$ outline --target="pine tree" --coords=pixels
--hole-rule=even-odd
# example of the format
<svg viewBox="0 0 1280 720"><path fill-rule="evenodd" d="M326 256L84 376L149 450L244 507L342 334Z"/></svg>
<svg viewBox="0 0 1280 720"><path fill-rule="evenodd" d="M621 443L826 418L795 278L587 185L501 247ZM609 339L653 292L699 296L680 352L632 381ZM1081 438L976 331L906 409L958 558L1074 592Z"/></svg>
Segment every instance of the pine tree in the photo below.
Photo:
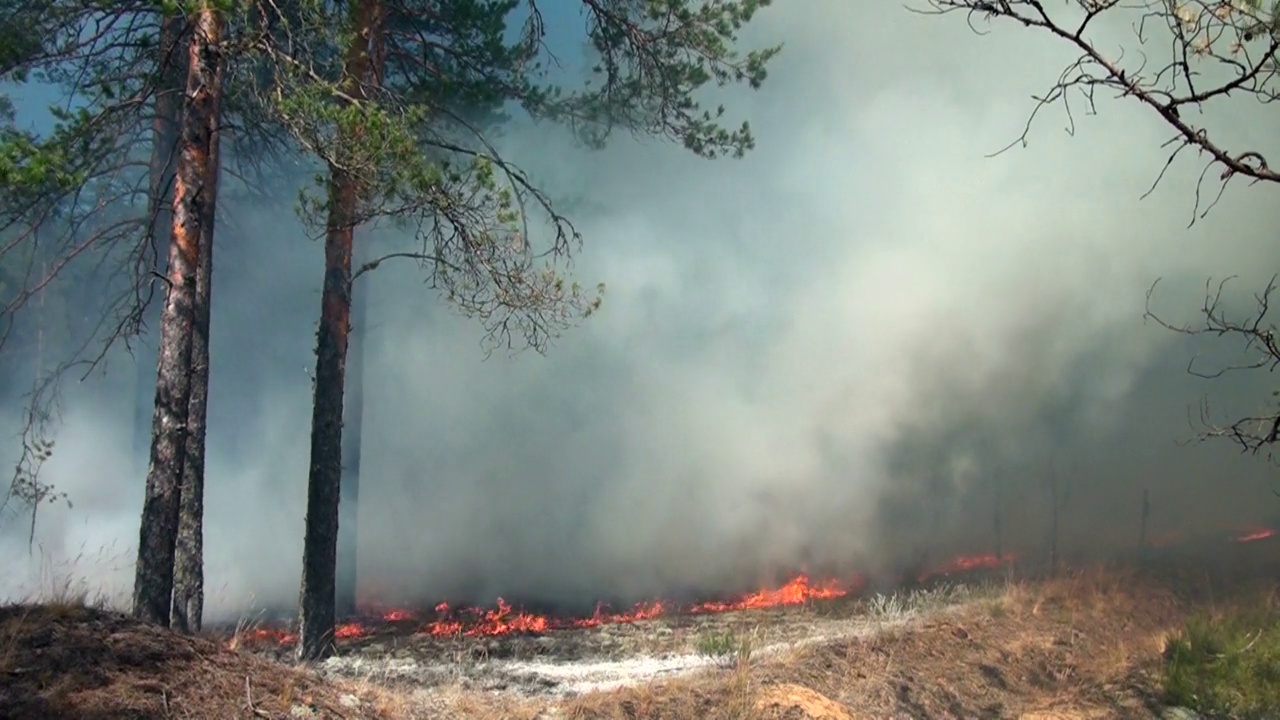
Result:
<svg viewBox="0 0 1280 720"><path fill-rule="evenodd" d="M557 334L599 307L601 287L589 292L562 276L563 263L582 239L542 190L498 153L466 115L467 107L515 104L534 118L568 124L589 147L602 147L616 128L672 139L702 157L742 156L754 144L748 126L730 130L720 125L723 109L704 110L693 96L707 83L760 85L775 47L740 55L734 49L737 33L767 1L752 0L706 3L683 0L583 0L590 42L599 59L594 82L573 93L544 83L545 29L538 3L509 0L354 0L337 9L313 2L300 14L311 28L343 27L338 48L331 49L314 30L303 43L295 27L291 49L276 45L274 111L301 146L316 155L327 168L322 185L303 203L309 220L326 228L325 268L317 353L300 614L299 658L314 661L332 652L335 611L335 568L341 492L344 390L353 282L388 259L405 258L419 262L433 284L455 307L481 321L493 346L544 350ZM415 244L352 267L356 227L382 216L411 231ZM549 219L546 247L533 248L543 235L528 233L528 221L536 215ZM527 15L516 40L507 39L517 8Z"/></svg>

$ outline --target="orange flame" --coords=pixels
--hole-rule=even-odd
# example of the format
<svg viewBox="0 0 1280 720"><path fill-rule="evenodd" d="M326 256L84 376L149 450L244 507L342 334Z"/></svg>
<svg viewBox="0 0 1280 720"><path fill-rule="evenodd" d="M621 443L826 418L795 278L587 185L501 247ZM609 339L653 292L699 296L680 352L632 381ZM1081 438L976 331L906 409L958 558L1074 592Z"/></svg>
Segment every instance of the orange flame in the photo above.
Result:
<svg viewBox="0 0 1280 720"><path fill-rule="evenodd" d="M980 555L960 556L955 558L920 575L917 579L922 582L933 577L983 569L997 569L1013 563L1016 559L1014 555L978 554Z"/></svg>
<svg viewBox="0 0 1280 720"><path fill-rule="evenodd" d="M807 575L801 574L777 589L763 589L729 602L707 602L693 606L689 611L695 613L712 613L795 605L817 600L835 599L849 594L850 586L837 580L828 580L813 584Z"/></svg>
<svg viewBox="0 0 1280 720"><path fill-rule="evenodd" d="M1276 530L1268 528L1258 528L1244 532L1232 538L1234 542L1241 543L1254 542L1270 538L1276 535Z"/></svg>
<svg viewBox="0 0 1280 720"><path fill-rule="evenodd" d="M679 607L656 601L638 604L624 611L614 611L605 605L598 605L590 617L556 618L515 609L501 597L493 609L474 608L456 609L447 602L440 602L434 608L435 618L418 626L416 632L430 636L465 637L497 636L513 633L543 633L558 630L630 623L657 618L673 611L706 614L799 605L814 601L830 600L860 593L866 583L861 576L846 580L831 579L816 581L801 573L779 587L762 589L727 601L710 601ZM1003 567L1015 561L1012 555L981 554L959 557L931 569L919 577L919 581L950 574ZM241 641L273 643L283 645L297 643L296 634L273 628L258 628L241 636ZM376 628L358 621L340 623L334 630L337 639L357 638L373 633ZM379 610L372 614L387 623L418 622L417 616L409 610L392 608ZM1272 536L1276 531L1262 530L1240 536L1237 541L1246 542Z"/></svg>
<svg viewBox="0 0 1280 720"><path fill-rule="evenodd" d="M346 639L360 637L367 634L367 629L360 622L339 623L335 628L334 633L334 637L338 639Z"/></svg>

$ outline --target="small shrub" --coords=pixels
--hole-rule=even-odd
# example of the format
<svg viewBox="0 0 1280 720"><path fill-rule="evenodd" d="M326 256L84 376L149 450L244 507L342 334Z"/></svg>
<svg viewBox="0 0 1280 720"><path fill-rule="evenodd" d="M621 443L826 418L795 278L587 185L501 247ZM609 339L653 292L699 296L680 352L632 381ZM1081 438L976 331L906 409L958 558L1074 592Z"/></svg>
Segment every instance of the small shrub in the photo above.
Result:
<svg viewBox="0 0 1280 720"><path fill-rule="evenodd" d="M1009 609L1003 598L993 598L985 600L982 606L985 608L989 616L995 619L1000 619L1009 615Z"/></svg>
<svg viewBox="0 0 1280 720"><path fill-rule="evenodd" d="M899 619L908 612L902 597L896 594L883 594L877 593L868 600L868 612L874 619L895 620Z"/></svg>
<svg viewBox="0 0 1280 720"><path fill-rule="evenodd" d="M752 638L748 635L741 635L731 630L721 632L708 632L699 636L696 642L696 651L701 655L715 660L719 663L727 666L742 665L749 662L753 647Z"/></svg>
<svg viewBox="0 0 1280 720"><path fill-rule="evenodd" d="M1201 614L1189 619L1181 633L1170 641L1165 650L1164 686L1167 703L1189 708L1210 716L1239 718L1243 720L1277 717L1280 713L1280 610L1269 600L1219 616Z"/></svg>

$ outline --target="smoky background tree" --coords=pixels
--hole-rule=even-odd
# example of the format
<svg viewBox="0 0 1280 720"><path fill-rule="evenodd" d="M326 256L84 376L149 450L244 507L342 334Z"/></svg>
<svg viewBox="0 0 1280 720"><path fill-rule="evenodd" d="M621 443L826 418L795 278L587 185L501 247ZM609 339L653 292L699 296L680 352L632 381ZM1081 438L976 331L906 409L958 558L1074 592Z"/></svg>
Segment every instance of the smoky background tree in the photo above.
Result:
<svg viewBox="0 0 1280 720"><path fill-rule="evenodd" d="M274 57L274 87L263 95L291 136L326 168L303 198L304 218L325 236L324 288L317 346L312 442L300 612L299 657L311 661L331 653L335 606L335 565L342 469L343 412L353 284L390 260L418 262L428 284L458 310L480 322L492 351L546 350L557 335L598 308L602 286L590 292L566 277L567 264L582 240L569 220L527 174L507 160L471 111L498 106L514 115L566 124L590 147L602 147L617 129L676 141L702 157L741 156L754 144L748 125L728 129L721 124L723 109L703 109L695 96L706 85L741 83L758 88L777 47L738 53L737 33L767 1L718 2L589 0L578 4L596 64L585 87L569 92L549 82L544 4L531 0L420 2L414 0L360 0L345 7L311 5L287 37L275 37L265 51ZM377 221L395 226L410 242L354 265L356 230Z"/></svg>
<svg viewBox="0 0 1280 720"><path fill-rule="evenodd" d="M257 76L263 59L237 44L262 16L253 2L98 2L94 0L0 1L0 6L22 31L22 44L7 45L0 76L11 82L38 85L58 101L50 110L52 129L40 134L14 129L10 106L0 132L0 214L4 219L0 266L7 269L1 318L11 325L34 300L43 313L50 291L75 289L79 309L97 321L70 345L71 355L38 376L28 400L23 452L8 497L32 511L57 493L38 477L50 450L60 383L72 368L100 368L114 346L124 344L133 355L136 368L136 415L148 418L143 446L166 448L160 466L150 462L148 500L140 537L138 614L183 630L199 630L203 603L203 463L208 375L208 340L212 231L220 166L216 103L193 128L203 127L194 141L180 132L187 110L205 111L207 90L216 89L218 73L202 72L195 93L187 93L192 41L206 42L196 57L225 65L224 46L237 58L233 87ZM265 124L249 93L234 93L225 104L232 118L230 173L239 187L261 195L260 179L281 157L282 128ZM174 219L197 235L199 245L187 243L182 270L170 262ZM147 332L158 333L171 358L189 355L189 360L158 369L157 355L147 352ZM237 32L208 43L198 31L212 11ZM164 399L167 420L156 433L150 423L157 396ZM177 287L192 311L163 315L159 310L175 300ZM187 208L180 218L172 212L178 186L184 187ZM177 183L185 162L187 175Z"/></svg>
<svg viewBox="0 0 1280 720"><path fill-rule="evenodd" d="M1201 163L1190 220L1192 224L1210 212L1229 186L1245 186L1254 191L1280 192L1280 170L1267 160L1271 148L1240 146L1230 138L1229 129L1211 122L1248 109L1256 114L1259 105L1280 116L1280 0L929 0L915 11L941 15L963 15L975 31L986 32L988 28L1021 28L1073 49L1078 54L1035 102L1023 133L1009 147L1028 143L1035 120L1053 106L1066 114L1069 131L1080 113L1097 113L1099 98L1139 104L1167 125L1171 136L1162 147L1167 159L1144 198L1154 190L1170 167L1183 156ZM1234 343L1240 354L1240 362L1209 368L1193 361L1188 371L1208 380L1239 371L1277 368L1280 359L1269 303L1275 288L1274 280L1254 296L1255 310L1233 313L1226 282L1207 283L1201 323L1190 325L1167 322L1151 309L1155 284L1147 294L1146 317L1171 331ZM1280 437L1280 392L1258 401L1258 410L1232 420L1215 420L1207 398L1192 417L1199 440L1227 437L1247 452L1270 454ZM1119 47L1102 42L1103 29L1128 31L1129 42Z"/></svg>
<svg viewBox="0 0 1280 720"><path fill-rule="evenodd" d="M47 109L50 128L42 134L15 127L13 108L7 102L0 117L0 259L5 282L0 303L0 352L7 356L6 367L18 367L23 351L6 343L12 331L29 325L33 301L44 311L53 297L74 305L80 323L59 343L41 342L42 354L39 373L22 399L26 408L20 454L6 499L34 513L41 502L60 495L39 478L39 469L47 455L57 417L60 382L67 376L82 379L101 366L112 346L131 343L144 329L143 315L154 291L152 270L156 265L157 244L151 241L155 209L145 171L158 84L155 80L161 56L158 30L145 8L71 0L3 1L0 14L6 17L4 49L0 54L0 78L15 85L38 84L53 92L58 102Z"/></svg>

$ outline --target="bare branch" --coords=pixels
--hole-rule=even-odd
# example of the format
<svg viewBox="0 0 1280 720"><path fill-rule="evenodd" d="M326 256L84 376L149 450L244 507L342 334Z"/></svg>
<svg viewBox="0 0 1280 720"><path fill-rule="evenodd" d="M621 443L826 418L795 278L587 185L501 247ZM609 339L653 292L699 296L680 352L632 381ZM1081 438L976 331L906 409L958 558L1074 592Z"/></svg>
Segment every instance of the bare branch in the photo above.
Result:
<svg viewBox="0 0 1280 720"><path fill-rule="evenodd" d="M1277 276L1273 276L1261 292L1255 293L1253 313L1236 318L1228 313L1224 299L1225 288L1234 278L1227 278L1215 283L1207 281L1201 312L1202 322L1195 325L1175 325L1162 319L1151 310L1151 299L1159 281L1148 290L1144 319L1149 319L1164 328L1184 335L1199 336L1232 337L1241 343L1241 361L1204 370L1197 367L1197 358L1193 357L1188 366L1188 373L1203 379L1214 379L1239 371L1265 369L1273 372L1280 364L1280 341L1275 324L1269 320L1270 300L1277 287ZM1233 440L1246 453L1257 454L1265 450L1269 458L1275 459L1273 447L1280 438L1280 389L1272 392L1267 411L1239 419L1224 425L1213 420L1207 398L1201 401L1198 419L1191 424L1198 425L1195 441L1224 437Z"/></svg>
<svg viewBox="0 0 1280 720"><path fill-rule="evenodd" d="M1019 144L1025 145L1033 122L1044 107L1061 102L1068 117L1068 133L1074 129L1074 117L1069 103L1073 92L1082 98L1092 114L1099 89L1119 98L1132 98L1150 109L1175 131L1174 148L1153 184L1153 190L1182 149L1192 148L1209 158L1207 169L1215 166L1222 186L1238 175L1256 182L1280 182L1280 169L1272 167L1258 149L1227 148L1208 128L1194 124L1186 110L1237 96L1248 96L1265 105L1280 97L1280 21L1264 4L1224 0L1068 0L1065 10L1047 10L1044 0L926 0L930 9L914 11L929 14L966 13L969 23L1005 20L1051 35L1080 52L1043 96L1034 98L1036 104L1020 137L1002 151ZM1117 21L1132 17L1139 60L1126 63L1123 50L1116 58L1108 55L1088 32L1104 14ZM1162 25L1171 46L1153 66L1144 48L1153 41L1151 28ZM1201 216L1197 188L1197 207L1192 221Z"/></svg>

